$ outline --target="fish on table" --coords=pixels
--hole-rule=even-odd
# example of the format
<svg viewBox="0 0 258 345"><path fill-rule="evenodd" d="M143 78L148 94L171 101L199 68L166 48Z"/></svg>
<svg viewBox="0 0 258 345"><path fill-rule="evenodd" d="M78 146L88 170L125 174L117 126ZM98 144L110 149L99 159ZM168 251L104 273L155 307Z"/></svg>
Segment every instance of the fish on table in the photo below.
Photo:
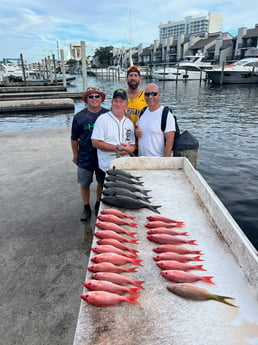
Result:
<svg viewBox="0 0 258 345"><path fill-rule="evenodd" d="M99 307L103 307L115 305L119 304L123 302L126 302L134 304L139 304L136 300L136 298L140 297L138 295L124 296L117 294L104 291L89 291L87 292L82 294L81 297L84 300L89 303Z"/></svg>
<svg viewBox="0 0 258 345"><path fill-rule="evenodd" d="M214 277L212 276L200 276L187 272L185 272L181 270L164 270L160 272L163 277L168 280L177 283L190 283L198 281L202 281L211 284L215 284L211 279Z"/></svg>
<svg viewBox="0 0 258 345"><path fill-rule="evenodd" d="M146 202L150 202L151 197L143 195L142 193L136 194L138 193L134 191L130 191L124 188L116 187L113 187L109 188L104 188L102 191L103 195L108 196L125 196L130 197L134 199L139 199Z"/></svg>
<svg viewBox="0 0 258 345"><path fill-rule="evenodd" d="M134 236L138 233L134 232L131 232L126 230L121 226L120 226L117 224L110 222L98 221L94 223L99 229L106 230L111 230L115 232L124 234L131 237L136 237Z"/></svg>
<svg viewBox="0 0 258 345"><path fill-rule="evenodd" d="M103 262L88 266L88 270L95 273L98 272L111 272L115 273L132 272L137 272L137 267L135 267L127 268L115 265L109 262Z"/></svg>
<svg viewBox="0 0 258 345"><path fill-rule="evenodd" d="M183 244L198 245L197 241L195 240L190 240L184 239L178 236L171 235L165 234L150 234L152 235L148 235L147 238L148 239L153 242L161 244L172 244L176 245Z"/></svg>
<svg viewBox="0 0 258 345"><path fill-rule="evenodd" d="M125 189L129 190L133 192L137 192L141 193L145 195L148 195L146 194L152 190L145 190L135 185L123 182L116 181L118 182L104 182L104 187L107 188L111 188L116 187Z"/></svg>
<svg viewBox="0 0 258 345"><path fill-rule="evenodd" d="M136 176L122 169L116 169L113 165L113 168L108 170L107 169L107 174L110 175L115 175L113 176L120 175L128 178L132 178L138 180L139 180L143 177L139 176Z"/></svg>
<svg viewBox="0 0 258 345"><path fill-rule="evenodd" d="M98 272L93 274L92 275L91 279L104 280L110 281L112 282L123 286L129 284L137 287L141 289L143 289L145 288L141 285L145 282L143 281L137 281L123 275L119 273L105 272Z"/></svg>
<svg viewBox="0 0 258 345"><path fill-rule="evenodd" d="M185 298L198 301L215 300L233 307L237 307L237 306L226 300L234 300L234 298L226 296L223 296L212 293L207 290L206 289L195 286L193 284L187 283L178 283L174 284L169 284L167 287L168 290L177 295Z"/></svg>
<svg viewBox="0 0 258 345"><path fill-rule="evenodd" d="M162 227L152 228L147 231L147 233L148 235L153 234L165 234L181 236L188 236L188 233L186 232L180 232L176 230L170 228Z"/></svg>
<svg viewBox="0 0 258 345"><path fill-rule="evenodd" d="M119 175L109 175L104 179L108 182L124 182L130 184L141 185L141 186L145 183L142 181L134 180L134 179Z"/></svg>
<svg viewBox="0 0 258 345"><path fill-rule="evenodd" d="M203 268L203 265L194 265L187 263L181 262L174 260L163 260L156 262L156 264L160 269L165 270L180 270L184 271L197 270L205 271L207 270Z"/></svg>
<svg viewBox="0 0 258 345"><path fill-rule="evenodd" d="M107 239L102 239L97 241L96 243L99 245L111 245L120 249L131 252L132 254L137 255L137 254L139 251L130 247L119 241L115 239L111 238L105 238Z"/></svg>
<svg viewBox="0 0 258 345"><path fill-rule="evenodd" d="M182 262L199 261L205 261L199 255L197 256L190 256L182 254L171 252L163 252L165 253L160 253L153 257L153 258L155 261L168 260L174 260Z"/></svg>
<svg viewBox="0 0 258 345"><path fill-rule="evenodd" d="M110 262L114 264L119 266L122 265L129 263L133 264L137 266L142 266L141 262L143 261L143 260L135 258L131 258L121 255L114 253L108 252L110 253L104 253L98 254L91 258L91 261L95 263L108 262Z"/></svg>
<svg viewBox="0 0 258 345"><path fill-rule="evenodd" d="M99 213L104 214L109 214L114 215L121 218L126 218L134 220L137 217L132 216L113 208L111 208L109 209L100 210L102 211Z"/></svg>
<svg viewBox="0 0 258 345"><path fill-rule="evenodd" d="M97 216L97 219L104 222L110 222L114 223L118 225L127 225L136 228L138 227L138 224L134 222L130 222L123 219L114 215L102 214L101 214Z"/></svg>
<svg viewBox="0 0 258 345"><path fill-rule="evenodd" d="M91 279L89 280L88 280L83 283L84 287L88 289L88 290L99 291L105 291L113 293L116 293L120 295L124 293L130 293L134 295L138 295L139 288L133 288L124 286L117 284L104 280L97 280Z"/></svg>
<svg viewBox="0 0 258 345"><path fill-rule="evenodd" d="M173 252L181 254L196 254L203 255L202 251L200 250L193 250L185 247L181 245L165 244L164 244L157 247L153 248L153 251L157 253L169 252Z"/></svg>
<svg viewBox="0 0 258 345"><path fill-rule="evenodd" d="M114 231L110 230L99 230L94 233L94 237L95 236L101 239L107 239L112 238L117 240L121 242L126 242L136 244L138 244L138 241L140 240L136 239L126 238L126 237Z"/></svg>
<svg viewBox="0 0 258 345"><path fill-rule="evenodd" d="M155 215L151 216L147 216L146 218L150 221L160 221L170 223L182 223L180 224L184 225L184 222L175 220L176 219L172 219L161 215Z"/></svg>
<svg viewBox="0 0 258 345"><path fill-rule="evenodd" d="M148 203L144 202L140 200L122 196L106 196L101 199L103 203L121 208L130 209L134 209L147 208L153 211L154 212L159 213L158 208L162 206L158 205L158 206Z"/></svg>
<svg viewBox="0 0 258 345"><path fill-rule="evenodd" d="M106 253L114 253L125 256L131 258L137 258L137 255L131 253L113 246L111 245L97 245L92 247L91 250L92 251L97 254Z"/></svg>

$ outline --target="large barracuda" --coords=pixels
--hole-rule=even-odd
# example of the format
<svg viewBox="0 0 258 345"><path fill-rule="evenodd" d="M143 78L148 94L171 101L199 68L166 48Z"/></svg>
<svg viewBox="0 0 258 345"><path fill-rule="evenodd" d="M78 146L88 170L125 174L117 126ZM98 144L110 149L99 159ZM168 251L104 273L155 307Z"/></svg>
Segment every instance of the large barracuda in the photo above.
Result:
<svg viewBox="0 0 258 345"><path fill-rule="evenodd" d="M144 190L134 185L123 182L118 182L119 181L115 182L105 182L104 185L105 188L109 188L116 187L123 188L129 190L133 192L139 192L145 195L147 195L147 193L151 190Z"/></svg>
<svg viewBox="0 0 258 345"><path fill-rule="evenodd" d="M150 197L145 196L143 195L139 195L134 192L128 190L123 188L113 187L111 188L107 188L103 189L102 193L107 196L125 196L130 197L134 199L139 199L146 202L149 202Z"/></svg>
<svg viewBox="0 0 258 345"><path fill-rule="evenodd" d="M107 170L107 174L110 175L116 176L117 175L121 175L129 178L133 178L137 180L141 179L141 176L137 176L133 175L128 172L124 171L126 170L119 169L115 169L115 167L112 168L114 169L111 169Z"/></svg>
<svg viewBox="0 0 258 345"><path fill-rule="evenodd" d="M157 209L158 208L162 206L157 206L144 202L143 201L127 197L121 196L106 196L101 199L101 200L103 203L122 208L133 209L147 208L153 211L153 212L160 213Z"/></svg>
<svg viewBox="0 0 258 345"><path fill-rule="evenodd" d="M131 178L126 177L121 175L110 175L106 176L106 181L111 182L109 181L114 182L123 182L131 184L139 185L143 185L143 182L142 181L138 181Z"/></svg>

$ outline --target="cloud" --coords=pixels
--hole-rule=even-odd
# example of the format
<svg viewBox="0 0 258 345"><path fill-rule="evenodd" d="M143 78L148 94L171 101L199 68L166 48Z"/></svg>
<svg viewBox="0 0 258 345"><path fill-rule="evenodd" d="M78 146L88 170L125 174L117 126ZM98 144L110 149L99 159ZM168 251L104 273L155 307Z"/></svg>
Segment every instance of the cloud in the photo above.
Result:
<svg viewBox="0 0 258 345"><path fill-rule="evenodd" d="M5 57L12 57L17 58L22 53L26 61L33 62L39 61L48 55L57 51L57 40L60 48L68 49L70 43L78 43L82 40L86 41L86 45L91 51L97 47L110 45L128 48L130 43L134 46L142 42L144 46L150 45L154 40L159 38L159 31L158 27L160 23L183 20L185 16L193 15L198 16L203 16L210 12L216 12L221 13L223 20L222 31L236 34L238 28L244 26L252 29L256 24L254 10L257 6L255 0L249 0L244 2L237 0L232 5L232 1L212 0L208 2L201 0L192 0L180 2L167 2L167 0L132 0L128 2L112 0L99 0L96 4L77 0L70 1L66 0L12 0L1 0L0 5L1 18L0 22L1 42L1 53L0 60Z"/></svg>

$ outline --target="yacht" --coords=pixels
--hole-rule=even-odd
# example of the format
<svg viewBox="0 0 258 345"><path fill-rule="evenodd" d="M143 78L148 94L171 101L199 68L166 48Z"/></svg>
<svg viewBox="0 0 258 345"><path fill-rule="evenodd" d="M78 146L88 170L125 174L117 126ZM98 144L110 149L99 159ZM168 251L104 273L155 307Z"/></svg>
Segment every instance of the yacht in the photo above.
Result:
<svg viewBox="0 0 258 345"><path fill-rule="evenodd" d="M206 78L206 70L212 68L211 62L203 62L204 56L202 55L187 55L184 60L175 65L171 67L162 67L152 72L152 78L160 80L198 80Z"/></svg>
<svg viewBox="0 0 258 345"><path fill-rule="evenodd" d="M214 83L219 84L253 84L258 83L258 58L253 58L245 58L238 61L236 63L215 68L207 71L208 78Z"/></svg>

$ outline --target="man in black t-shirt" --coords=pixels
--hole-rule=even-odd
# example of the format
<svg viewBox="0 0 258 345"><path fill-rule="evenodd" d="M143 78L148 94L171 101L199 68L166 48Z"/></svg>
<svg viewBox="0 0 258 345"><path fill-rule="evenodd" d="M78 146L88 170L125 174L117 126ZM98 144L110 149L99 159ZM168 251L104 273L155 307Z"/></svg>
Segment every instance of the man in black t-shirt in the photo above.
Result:
<svg viewBox="0 0 258 345"><path fill-rule="evenodd" d="M100 106L105 99L105 94L96 87L89 87L82 97L86 104L87 102L87 107L75 115L72 123L71 136L71 143L73 155L73 161L77 166L77 176L80 187L82 200L84 204L84 208L81 217L81 221L86 221L91 218L90 197L90 185L93 180L94 171L97 182L95 213L97 215L99 207L103 183L104 183L105 174L99 169L98 165L97 150L92 146L91 137L95 122L98 116L108 111L109 110Z"/></svg>

